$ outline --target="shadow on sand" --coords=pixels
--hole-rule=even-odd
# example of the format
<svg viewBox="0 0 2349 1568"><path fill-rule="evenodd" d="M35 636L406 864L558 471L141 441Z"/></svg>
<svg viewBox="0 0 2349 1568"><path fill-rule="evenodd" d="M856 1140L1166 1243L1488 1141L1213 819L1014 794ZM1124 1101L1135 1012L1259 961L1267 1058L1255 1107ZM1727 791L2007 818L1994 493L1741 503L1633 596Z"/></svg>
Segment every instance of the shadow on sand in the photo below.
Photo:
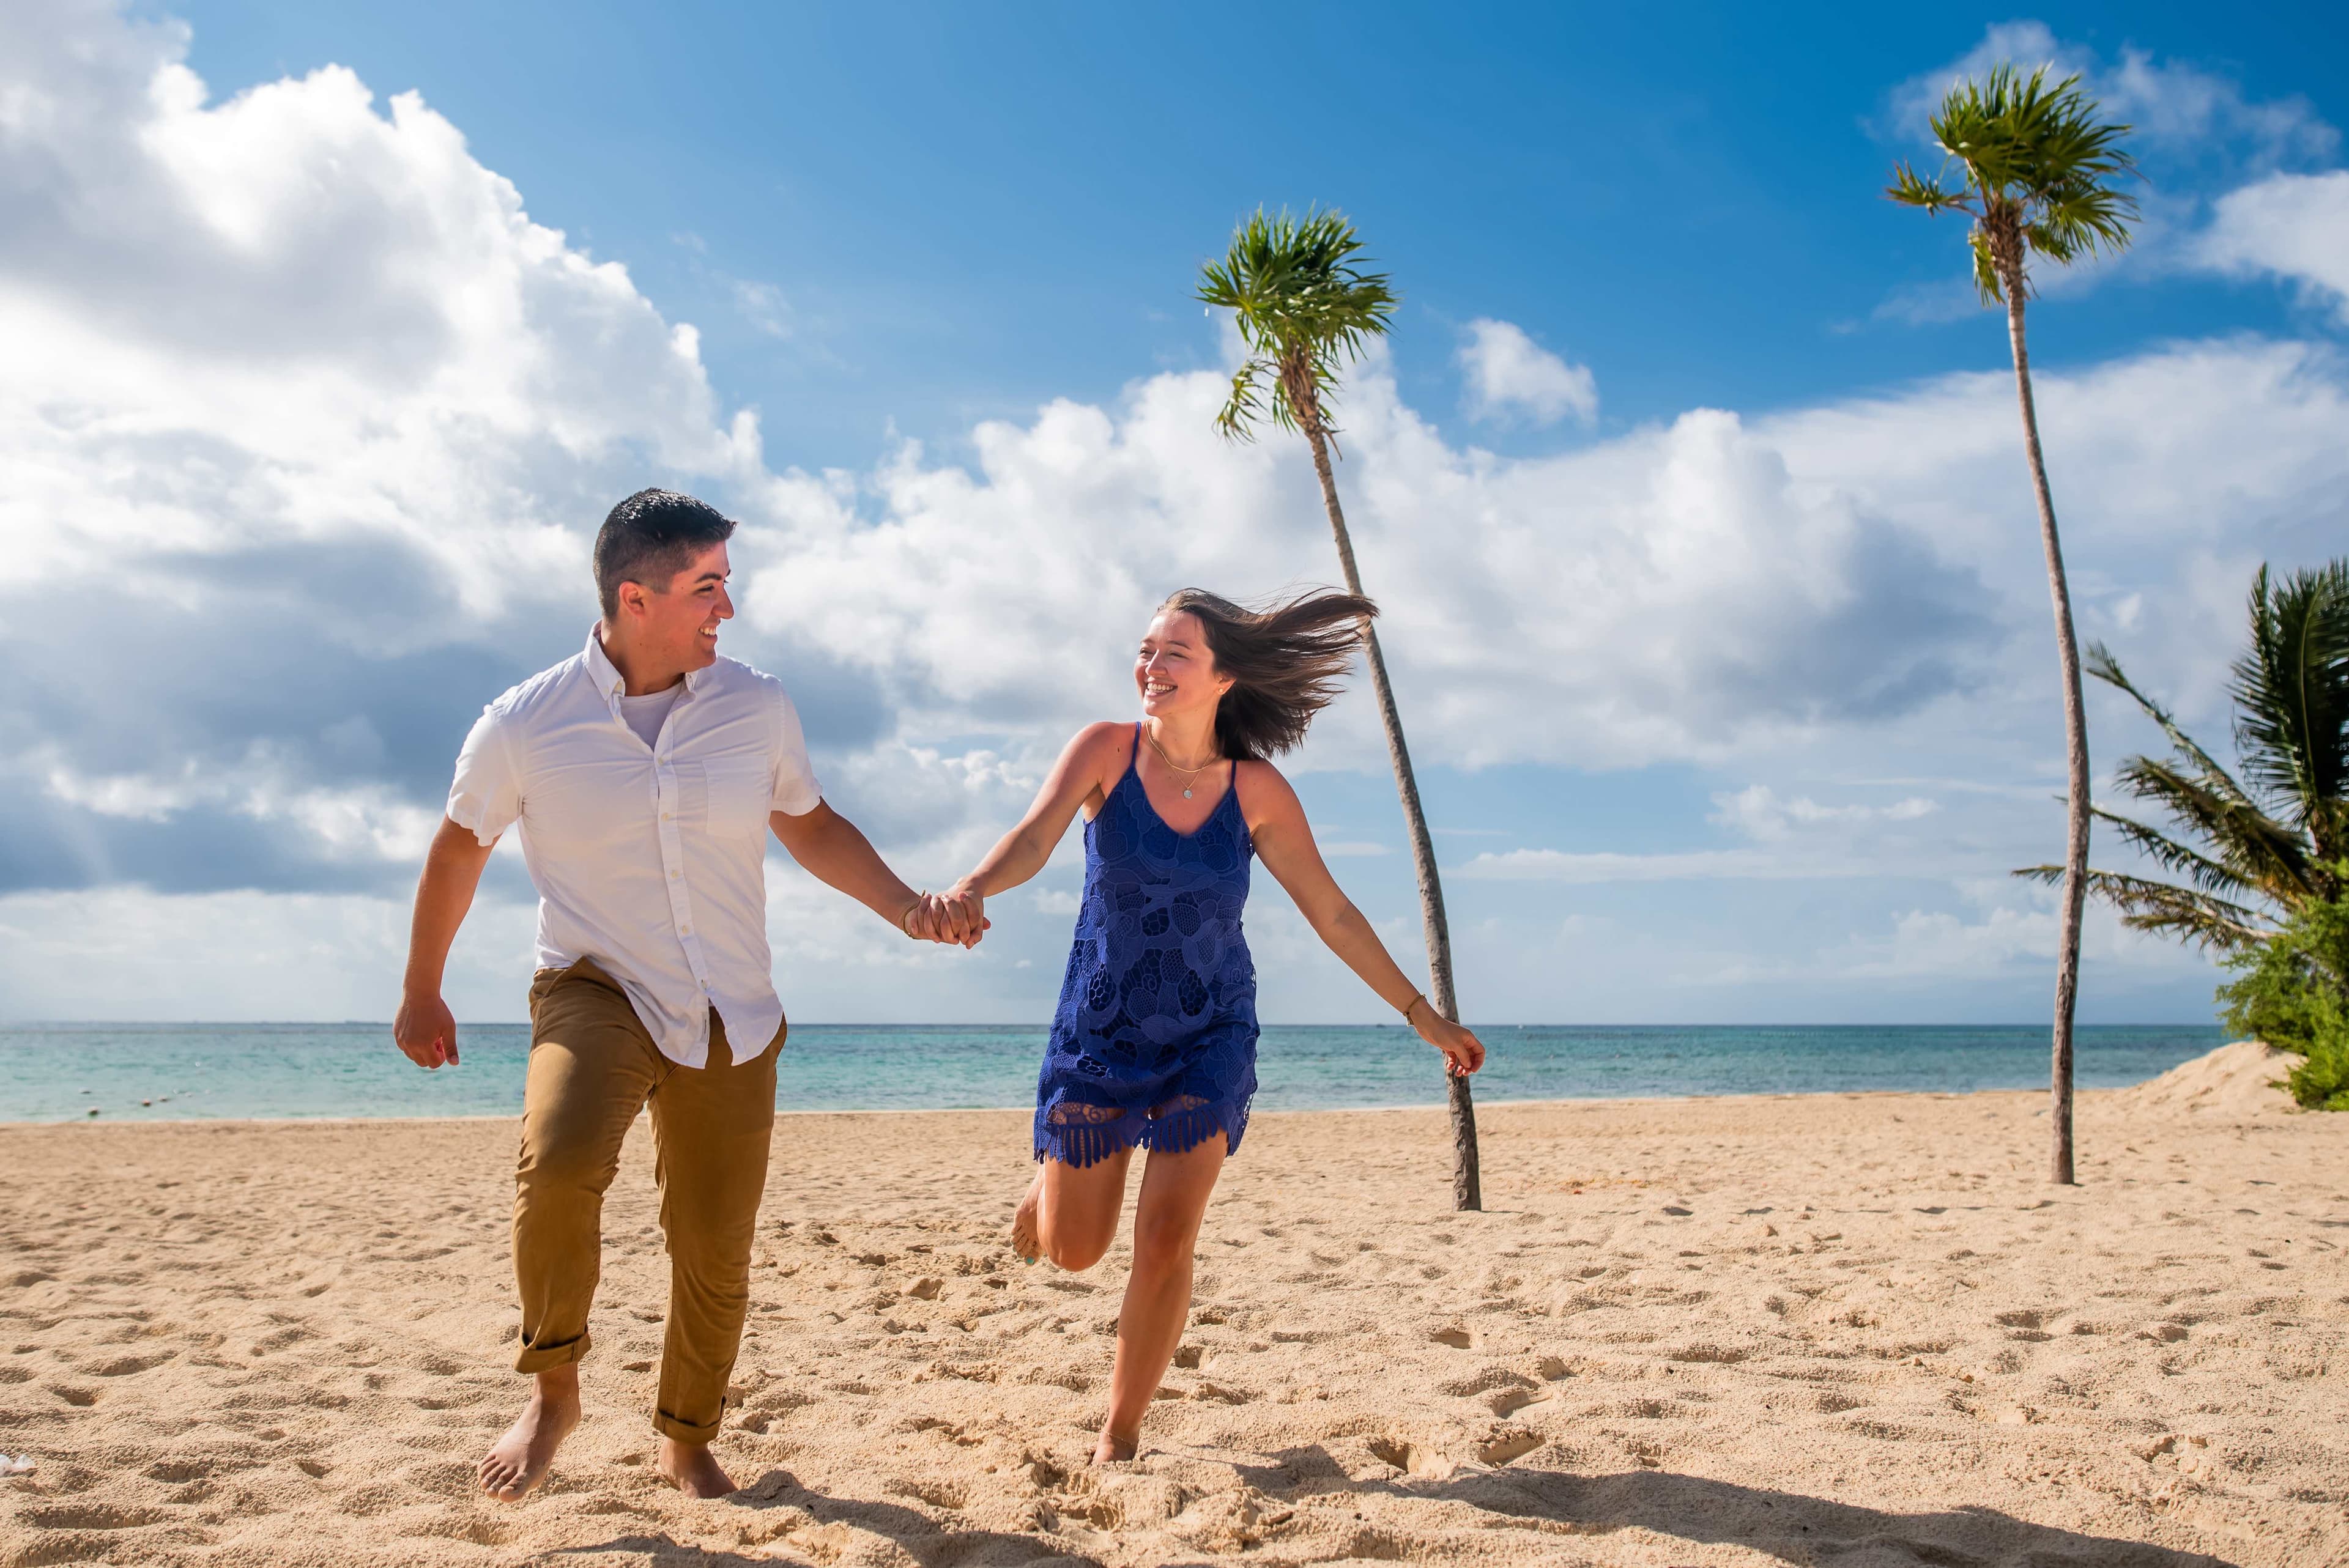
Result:
<svg viewBox="0 0 2349 1568"><path fill-rule="evenodd" d="M1564 1526L1563 1535L1594 1536L1634 1527L1692 1543L1737 1545L1796 1564L1836 1563L1841 1568L2235 1568L2222 1558L2033 1523L1982 1506L1918 1513L1895 1513L1816 1497L1650 1469L1597 1476L1506 1469L1460 1475L1444 1480L1351 1482L1351 1492L1456 1501L1495 1516ZM1267 1491L1286 1491L1309 1476L1344 1473L1337 1460L1319 1445L1278 1452L1279 1468L1241 1468L1244 1478Z"/></svg>
<svg viewBox="0 0 2349 1568"><path fill-rule="evenodd" d="M1098 1559L1077 1552L1046 1535L942 1527L937 1521L914 1509L869 1499L837 1500L802 1487L787 1470L770 1470L715 1507L709 1523L713 1534L748 1526L758 1535L762 1518L787 1510L812 1517L814 1529L840 1522L884 1536L926 1564L950 1562L957 1568L1009 1568L1013 1565L1062 1564L1067 1568L1102 1568ZM752 1553L683 1542L666 1533L631 1533L590 1545L574 1546L549 1555L634 1554L649 1563L685 1568L774 1568L776 1547L802 1558L808 1554L778 1532L771 1547Z"/></svg>
<svg viewBox="0 0 2349 1568"><path fill-rule="evenodd" d="M1693 1544L1741 1546L1802 1566L1830 1563L1846 1568L2235 1568L2222 1558L2036 1524L1984 1507L1900 1514L1813 1497L1655 1470L1592 1476L1506 1470L1425 1480L1342 1481L1343 1469L1319 1445L1278 1452L1273 1464L1238 1466L1241 1477L1264 1491L1309 1503L1365 1494L1457 1501L1500 1519L1556 1526L1560 1556L1599 1555L1606 1549L1597 1537L1634 1527ZM1099 1562L1040 1534L950 1529L915 1509L871 1500L837 1500L803 1489L786 1470L771 1470L727 1501L730 1516L711 1518L713 1531L756 1523L761 1514L789 1508L809 1516L816 1528L840 1522L885 1536L924 1564L951 1563L958 1568L1054 1563L1075 1568L1099 1568ZM626 1553L660 1564L744 1565L772 1563L774 1558L682 1542L666 1534L631 1534L561 1553ZM793 1549L779 1533L774 1546Z"/></svg>

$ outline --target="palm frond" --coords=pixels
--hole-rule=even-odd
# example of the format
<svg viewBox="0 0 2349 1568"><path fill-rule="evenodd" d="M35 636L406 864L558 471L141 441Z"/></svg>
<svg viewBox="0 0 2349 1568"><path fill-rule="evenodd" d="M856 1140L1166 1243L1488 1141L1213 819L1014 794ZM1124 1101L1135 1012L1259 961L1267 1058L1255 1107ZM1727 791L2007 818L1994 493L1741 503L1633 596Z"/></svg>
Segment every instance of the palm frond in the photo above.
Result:
<svg viewBox="0 0 2349 1568"><path fill-rule="evenodd" d="M2091 869L2087 873L2085 892L2121 913L2125 924L2136 929L2172 935L2207 949L2227 954L2263 943L2275 928L2257 912L2233 902L2167 883ZM2061 884L2066 869L2058 864L2021 868L2013 874L2049 884Z"/></svg>
<svg viewBox="0 0 2349 1568"><path fill-rule="evenodd" d="M2257 573L2249 598L2251 645L2233 665L2230 691L2236 708L2235 737L2249 778L2304 828L2330 827L2349 785L2349 561L2334 561L2323 568L2296 572L2273 587L2265 565Z"/></svg>
<svg viewBox="0 0 2349 1568"><path fill-rule="evenodd" d="M2134 686L2108 648L2099 641L2087 647L2085 664L2087 674L2127 695L2158 725L2174 748L2191 761L2207 788L2240 805L2255 808L2256 803L2240 783L2178 724L2168 709Z"/></svg>
<svg viewBox="0 0 2349 1568"><path fill-rule="evenodd" d="M2115 773L2120 786L2136 798L2157 805L2209 845L2211 858L2226 865L2279 903L2295 903L2312 892L2307 846L2299 834L2247 801L2230 798L2164 761L2137 756L2126 761Z"/></svg>
<svg viewBox="0 0 2349 1568"><path fill-rule="evenodd" d="M2101 807L2090 806L2092 815L2115 828L2123 839L2173 874L2183 876L2199 890L2209 893L2263 894L2264 889L2235 869L2202 854L2149 826Z"/></svg>
<svg viewBox="0 0 2349 1568"><path fill-rule="evenodd" d="M1986 307L2004 303L2005 281L2002 277L1984 225L1977 222L1970 237L1970 253L1973 280L1979 297ZM2023 286L2028 288L2027 276Z"/></svg>
<svg viewBox="0 0 2349 1568"><path fill-rule="evenodd" d="M1252 357L1243 363L1234 375L1230 395L1216 418L1216 428L1227 438L1242 441L1252 441L1255 438L1255 423L1264 410L1258 389L1258 381L1266 367L1261 360Z"/></svg>
<svg viewBox="0 0 2349 1568"><path fill-rule="evenodd" d="M1975 199L1970 187L1949 188L1943 184L1940 172L1928 179L1904 161L1896 164L1892 182L1885 191L1887 198L1898 203L1919 208L1930 212L1958 211L1971 215L1976 211Z"/></svg>

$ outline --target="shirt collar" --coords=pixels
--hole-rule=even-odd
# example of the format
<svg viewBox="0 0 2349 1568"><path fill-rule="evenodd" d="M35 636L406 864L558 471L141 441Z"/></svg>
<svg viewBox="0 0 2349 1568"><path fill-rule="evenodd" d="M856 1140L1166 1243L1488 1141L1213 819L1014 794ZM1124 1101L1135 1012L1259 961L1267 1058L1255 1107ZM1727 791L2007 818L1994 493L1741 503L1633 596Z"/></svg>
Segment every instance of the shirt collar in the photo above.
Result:
<svg viewBox="0 0 2349 1568"><path fill-rule="evenodd" d="M597 689L616 709L618 699L625 692L625 679L605 652L600 640L599 623L591 626L586 637L584 657L586 672ZM710 673L709 667L687 672L684 680L686 694L695 693Z"/></svg>

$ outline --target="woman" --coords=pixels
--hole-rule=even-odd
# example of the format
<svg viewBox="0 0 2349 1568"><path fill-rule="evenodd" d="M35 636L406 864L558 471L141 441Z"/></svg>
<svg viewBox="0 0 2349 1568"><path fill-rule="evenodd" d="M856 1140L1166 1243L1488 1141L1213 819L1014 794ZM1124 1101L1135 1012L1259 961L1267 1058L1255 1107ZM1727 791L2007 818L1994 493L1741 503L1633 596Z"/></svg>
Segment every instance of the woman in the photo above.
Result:
<svg viewBox="0 0 2349 1568"><path fill-rule="evenodd" d="M1361 597L1320 592L1257 613L1189 588L1165 601L1142 639L1133 671L1144 717L1137 724L1093 723L1071 740L1027 815L948 895L970 933L981 929L984 899L1025 882L1043 867L1080 807L1088 814L1086 885L1072 950L1040 1080L1033 1144L1040 1169L1015 1215L1012 1238L1021 1255L1082 1271L1105 1254L1114 1233L1133 1149L1149 1150L1135 1213L1133 1269L1120 1314L1108 1410L1093 1460L1129 1460L1189 1311L1195 1241L1223 1161L1239 1147L1256 1083L1255 974L1240 927L1252 854L1282 883L1320 938L1461 1074L1477 1070L1485 1053L1473 1033L1442 1017L1405 976L1325 867L1298 797L1268 758L1299 744L1314 715L1332 699L1374 604Z"/></svg>

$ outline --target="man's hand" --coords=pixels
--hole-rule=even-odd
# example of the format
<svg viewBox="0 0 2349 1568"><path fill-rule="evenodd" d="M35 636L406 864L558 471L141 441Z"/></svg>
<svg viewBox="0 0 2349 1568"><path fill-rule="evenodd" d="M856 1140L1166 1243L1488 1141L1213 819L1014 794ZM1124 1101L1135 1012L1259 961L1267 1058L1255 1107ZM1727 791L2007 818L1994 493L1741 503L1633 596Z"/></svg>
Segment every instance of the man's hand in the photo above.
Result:
<svg viewBox="0 0 2349 1568"><path fill-rule="evenodd" d="M428 1070L459 1063L456 1025L452 1015L438 994L404 995L393 1025L396 1043L405 1055Z"/></svg>
<svg viewBox="0 0 2349 1568"><path fill-rule="evenodd" d="M812 810L796 816L778 811L771 814L770 822L775 836L801 867L826 885L848 894L913 938L970 944L978 936L934 894L917 893L893 872L853 824L820 800Z"/></svg>
<svg viewBox="0 0 2349 1568"><path fill-rule="evenodd" d="M968 947L975 945L989 924L979 909L935 893L923 893L908 912L902 924L912 938Z"/></svg>
<svg viewBox="0 0 2349 1568"><path fill-rule="evenodd" d="M428 1070L459 1062L454 1018L440 996L446 958L473 896L492 850L471 830L444 818L429 851L416 896L408 965L402 985L402 1000L394 1022L395 1041L405 1055Z"/></svg>

